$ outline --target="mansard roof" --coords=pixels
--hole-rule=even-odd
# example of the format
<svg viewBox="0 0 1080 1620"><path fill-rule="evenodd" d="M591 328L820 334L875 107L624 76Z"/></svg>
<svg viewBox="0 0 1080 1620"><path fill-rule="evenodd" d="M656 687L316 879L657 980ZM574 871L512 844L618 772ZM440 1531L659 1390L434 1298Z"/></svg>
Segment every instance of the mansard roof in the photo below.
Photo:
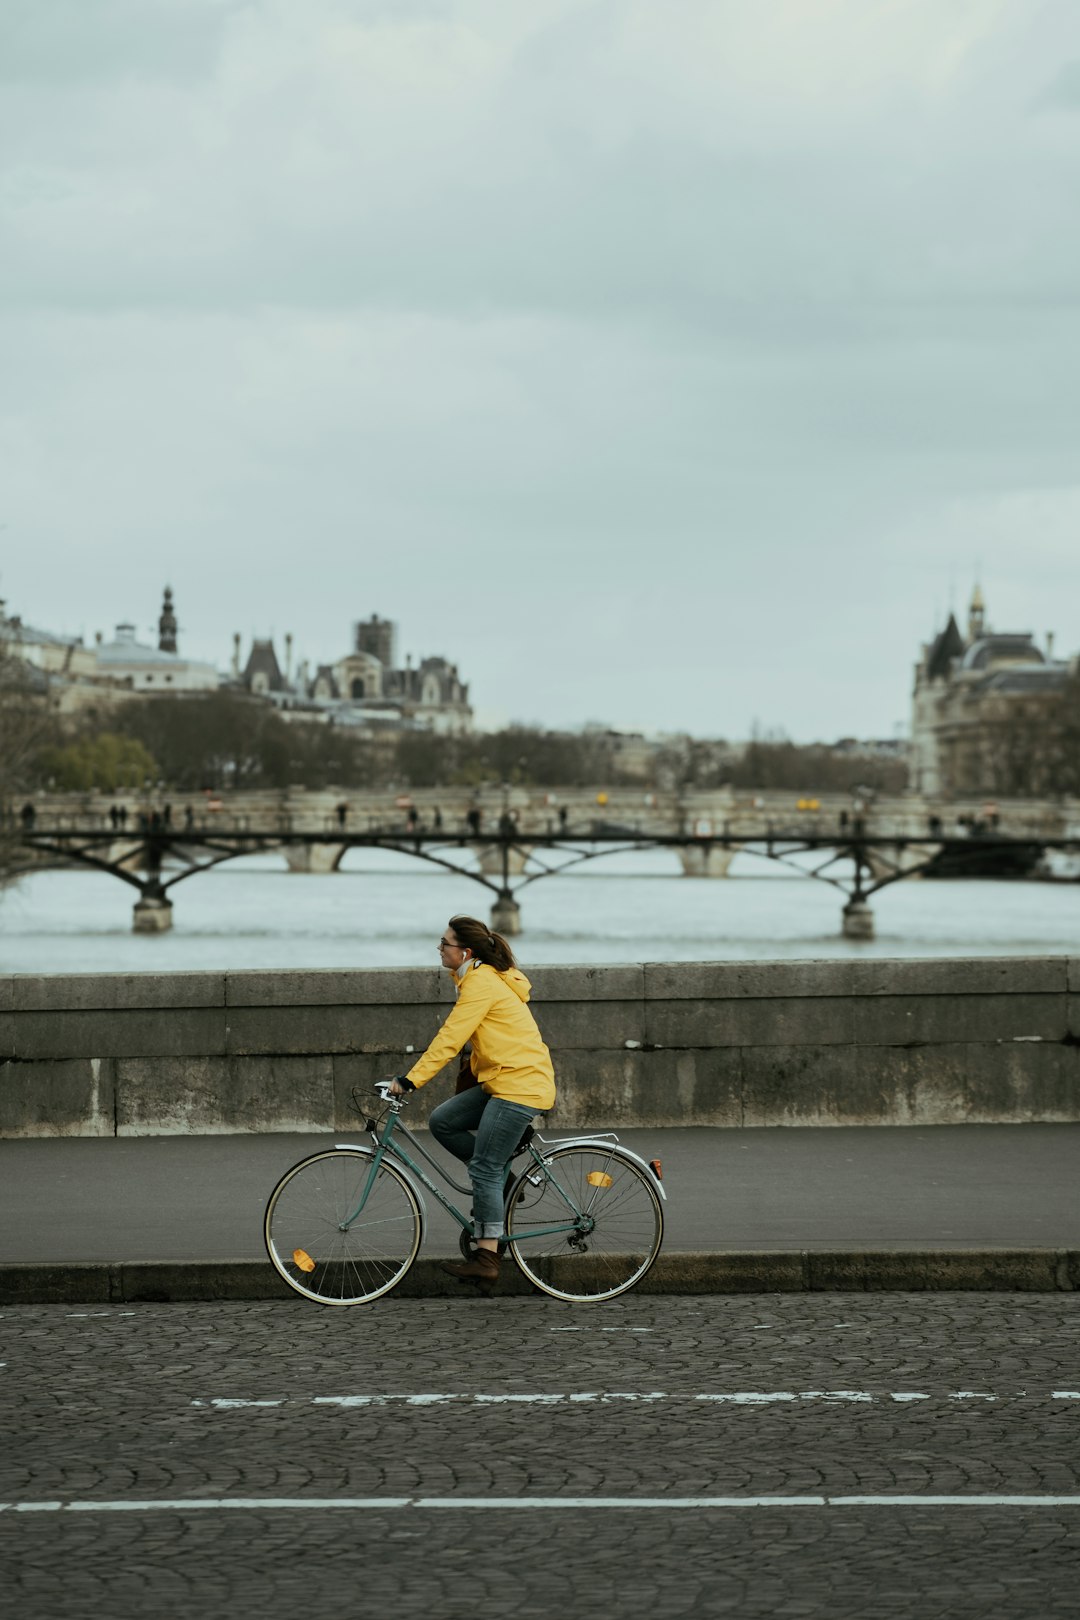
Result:
<svg viewBox="0 0 1080 1620"><path fill-rule="evenodd" d="M79 647L83 645L81 638L64 635L28 626L17 616L6 620L0 611L0 641L18 644L66 647Z"/></svg>
<svg viewBox="0 0 1080 1620"><path fill-rule="evenodd" d="M266 675L270 691L284 691L285 684L272 642L268 640L254 640L242 678L245 684L250 686L257 674Z"/></svg>
<svg viewBox="0 0 1080 1620"><path fill-rule="evenodd" d="M993 665L1010 664L1045 665L1044 656L1029 633L998 633L986 635L973 642L964 655L961 668L966 671L990 669Z"/></svg>

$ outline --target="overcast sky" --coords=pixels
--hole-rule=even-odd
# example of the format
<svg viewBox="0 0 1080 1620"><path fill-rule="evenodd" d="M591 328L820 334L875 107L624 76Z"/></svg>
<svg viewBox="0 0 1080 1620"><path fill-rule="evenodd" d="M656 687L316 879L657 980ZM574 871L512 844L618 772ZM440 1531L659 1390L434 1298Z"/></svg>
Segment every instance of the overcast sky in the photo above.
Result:
<svg viewBox="0 0 1080 1620"><path fill-rule="evenodd" d="M399 621L399 649L458 661L482 722L611 723L742 738L756 722L802 739L891 735L905 722L917 649L981 577L994 628L1056 632L1059 653L1080 650L1080 7L1075 0L119 0L5 0L0 12L0 338L0 595L31 624L88 637L129 617L148 640L166 582L177 595L182 651L227 666L232 634L293 636L300 656L329 662L349 649L352 621L376 612Z"/></svg>

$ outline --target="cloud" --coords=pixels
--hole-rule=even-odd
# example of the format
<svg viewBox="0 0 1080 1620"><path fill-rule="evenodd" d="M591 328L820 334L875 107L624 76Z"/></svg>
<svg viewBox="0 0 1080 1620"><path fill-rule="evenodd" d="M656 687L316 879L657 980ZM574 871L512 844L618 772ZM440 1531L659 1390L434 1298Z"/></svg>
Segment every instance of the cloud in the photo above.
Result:
<svg viewBox="0 0 1080 1620"><path fill-rule="evenodd" d="M1033 106L1036 111L1051 109L1068 110L1080 108L1080 60L1074 60L1063 64L1035 99Z"/></svg>
<svg viewBox="0 0 1080 1620"><path fill-rule="evenodd" d="M402 646L456 658L484 708L744 733L753 715L800 733L887 731L906 709L908 666L948 577L972 567L969 511L997 532L1021 526L1024 567L1047 583L1028 616L1058 615L1061 643L1080 641L1063 564L1045 529L1025 521L1024 492L1071 488L1074 475L1080 230L1073 222L1076 144L1071 120L1032 119L1031 104L1080 44L1072 6L1012 0L766 0L754 6L718 0L417 1L293 0L106 1L9 11L9 92L0 121L0 282L7 304L0 426L7 461L5 595L33 619L91 632L122 616L150 622L166 577L175 586L190 650L226 658L231 633L292 629L309 656L335 657L354 617L380 610L402 621ZM1019 588L1002 539L993 556L1010 593Z"/></svg>
<svg viewBox="0 0 1080 1620"><path fill-rule="evenodd" d="M47 0L7 0L0 18L0 82L36 89L53 86L67 90L78 84L112 84L125 80L169 81L202 79L213 67L224 26L241 11L245 0Z"/></svg>

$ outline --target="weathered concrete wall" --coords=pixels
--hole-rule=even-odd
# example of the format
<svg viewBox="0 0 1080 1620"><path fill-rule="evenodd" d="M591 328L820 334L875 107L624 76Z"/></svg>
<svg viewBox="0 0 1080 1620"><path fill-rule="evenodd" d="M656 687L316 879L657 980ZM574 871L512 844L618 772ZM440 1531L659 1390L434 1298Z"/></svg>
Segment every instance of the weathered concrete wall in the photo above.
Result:
<svg viewBox="0 0 1080 1620"><path fill-rule="evenodd" d="M535 1011L555 1059L560 1092L554 1126L926 1124L1080 1120L1080 958L840 962L658 964L532 969ZM404 969L368 972L272 972L0 977L0 1136L130 1135L178 1132L345 1131L355 1124L349 1092L405 1068L430 1039L452 1001L451 987L439 970ZM437 1080L414 1102L409 1121L419 1124L449 1087Z"/></svg>

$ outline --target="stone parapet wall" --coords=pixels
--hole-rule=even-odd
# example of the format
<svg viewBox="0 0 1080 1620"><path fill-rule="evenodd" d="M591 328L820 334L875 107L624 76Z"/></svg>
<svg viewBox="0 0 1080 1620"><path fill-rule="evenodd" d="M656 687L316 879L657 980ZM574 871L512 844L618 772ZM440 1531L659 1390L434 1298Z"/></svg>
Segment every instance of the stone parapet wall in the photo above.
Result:
<svg viewBox="0 0 1080 1620"><path fill-rule="evenodd" d="M1080 1121L1080 959L1036 958L657 964L531 968L536 1015L553 1054L561 1092L551 1122L558 1130L613 1126L914 1125ZM349 1132L356 1126L350 1092L408 1067L433 1034L452 1002L452 988L438 969L0 977L0 1135L11 1137L280 1131ZM449 1089L445 1076L419 1094L407 1117L418 1124Z"/></svg>

